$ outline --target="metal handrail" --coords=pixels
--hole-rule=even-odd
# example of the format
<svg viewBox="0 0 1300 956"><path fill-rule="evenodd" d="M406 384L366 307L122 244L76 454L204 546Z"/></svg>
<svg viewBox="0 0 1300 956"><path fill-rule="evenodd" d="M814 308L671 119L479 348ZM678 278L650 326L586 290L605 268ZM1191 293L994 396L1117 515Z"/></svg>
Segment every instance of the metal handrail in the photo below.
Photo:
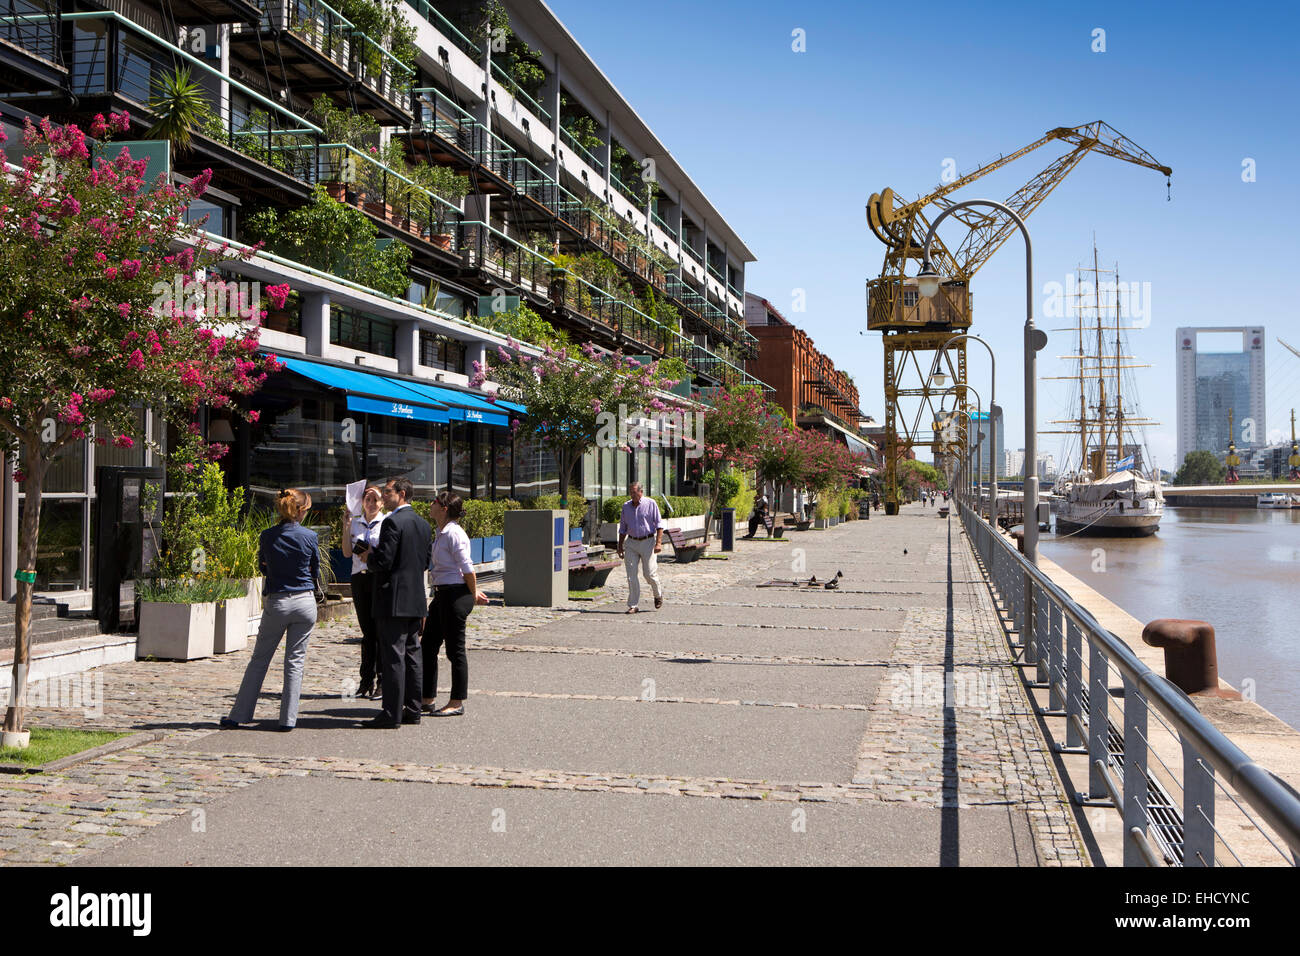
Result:
<svg viewBox="0 0 1300 956"><path fill-rule="evenodd" d="M525 103L537 117L544 120L549 128L552 118L550 113L530 95L494 60L491 64L492 68L499 75L498 80L508 90L515 99Z"/></svg>
<svg viewBox="0 0 1300 956"><path fill-rule="evenodd" d="M453 25L427 0L407 0L420 15L432 26L436 29L443 30L444 35L449 35L462 50L477 60L481 55L481 51L478 45L469 39L457 28ZM437 22L431 18L431 13ZM445 33L450 30L450 34Z"/></svg>
<svg viewBox="0 0 1300 956"><path fill-rule="evenodd" d="M1151 851L1147 841L1146 716L1152 707L1178 732L1184 751L1182 789L1195 804L1188 809L1213 816L1213 788L1197 777L1207 763L1211 782L1216 770L1291 848L1294 866L1300 858L1300 798L1223 734L1178 688L1144 664L1122 640L1109 631L1084 607L1024 557L1009 540L962 501L956 501L961 519L989 575L1009 604L1021 633L1026 663L1039 665L1039 677L1051 687L1054 700L1063 697L1071 733L1088 718L1080 709L1079 695L1062 692L1066 662L1050 637L1076 629L1092 650L1088 681L1092 685L1095 666L1115 668L1125 684L1124 775L1117 782L1105 771L1106 752L1096 753L1092 745L1098 742L1104 747L1104 728L1091 728L1089 759L1093 772L1102 771L1092 790L1115 788L1121 798L1125 830L1124 863L1129 866L1147 862ZM1181 859L1213 860L1213 828L1184 827ZM1034 620L1025 620L1025 608L1035 607ZM1107 697L1104 675L1097 697ZM1078 684L1081 676L1072 672L1068 682ZM1046 622L1060 615L1056 629ZM1193 814L1183 811L1184 823Z"/></svg>
<svg viewBox="0 0 1300 956"><path fill-rule="evenodd" d="M582 159L599 175L604 175L604 164L575 138L565 127L560 126L561 141L572 150L579 154Z"/></svg>

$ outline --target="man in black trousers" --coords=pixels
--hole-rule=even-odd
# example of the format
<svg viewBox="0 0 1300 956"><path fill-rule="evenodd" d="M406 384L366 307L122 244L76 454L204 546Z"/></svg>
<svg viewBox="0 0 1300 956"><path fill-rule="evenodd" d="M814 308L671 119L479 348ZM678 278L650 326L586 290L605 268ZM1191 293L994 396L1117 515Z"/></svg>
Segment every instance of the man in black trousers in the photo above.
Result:
<svg viewBox="0 0 1300 956"><path fill-rule="evenodd" d="M382 680L382 712L366 725L378 728L398 728L402 723L419 724L422 699L422 655L420 639L427 607L424 579L430 562L432 536L429 524L412 509L408 502L413 492L412 482L403 476L388 480L382 490L385 507L390 513L383 523L378 544L368 559L368 566L375 577L373 606L379 638Z"/></svg>

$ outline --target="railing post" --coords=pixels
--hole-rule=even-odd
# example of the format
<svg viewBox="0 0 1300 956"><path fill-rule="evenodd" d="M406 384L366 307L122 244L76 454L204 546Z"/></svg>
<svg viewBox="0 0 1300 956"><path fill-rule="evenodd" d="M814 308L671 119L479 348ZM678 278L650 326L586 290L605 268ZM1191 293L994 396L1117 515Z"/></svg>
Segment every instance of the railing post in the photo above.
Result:
<svg viewBox="0 0 1300 956"><path fill-rule="evenodd" d="M1204 762L1190 741L1180 734L1183 754L1183 865L1212 867L1214 863L1215 839L1214 827L1215 813L1215 788L1213 768Z"/></svg>
<svg viewBox="0 0 1300 956"><path fill-rule="evenodd" d="M1050 664L1048 678L1051 685L1049 692L1049 709L1054 712L1065 713L1065 707L1063 699L1065 666L1063 659L1064 651L1063 612L1060 606L1053 601L1050 606L1050 621L1048 633L1048 644L1050 648Z"/></svg>
<svg viewBox="0 0 1300 956"><path fill-rule="evenodd" d="M1088 729L1089 777L1089 791L1088 796L1090 800L1103 800L1109 796L1101 770L1110 766L1110 757L1108 739L1108 704L1109 700L1108 665L1104 651L1099 644L1089 641L1090 653L1088 679L1089 714Z"/></svg>
<svg viewBox="0 0 1300 956"><path fill-rule="evenodd" d="M1083 741L1077 725L1083 721L1082 700L1082 632L1071 618L1067 623L1066 654L1066 750L1081 750Z"/></svg>
<svg viewBox="0 0 1300 956"><path fill-rule="evenodd" d="M1042 686L1049 687L1054 664L1052 656L1053 649L1049 621L1050 602L1045 593L1041 591L1037 582L1031 579L1032 603L1034 615L1033 637L1036 655L1036 683Z"/></svg>
<svg viewBox="0 0 1300 956"><path fill-rule="evenodd" d="M1138 841L1145 841L1148 828L1147 801L1147 703L1136 683L1124 674L1123 678L1124 694L1123 714L1124 764L1121 796L1123 800L1122 812L1124 833L1123 863L1125 867L1146 865L1146 858Z"/></svg>

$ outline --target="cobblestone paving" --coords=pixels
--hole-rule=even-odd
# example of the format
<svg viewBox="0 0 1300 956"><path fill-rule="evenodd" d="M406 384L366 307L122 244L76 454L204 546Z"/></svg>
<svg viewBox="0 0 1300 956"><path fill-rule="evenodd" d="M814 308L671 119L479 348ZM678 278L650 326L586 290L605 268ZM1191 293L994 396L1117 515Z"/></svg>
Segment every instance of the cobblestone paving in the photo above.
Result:
<svg viewBox="0 0 1300 956"><path fill-rule="evenodd" d="M1016 667L1009 660L1006 644L992 601L958 523L950 525L951 551L948 539L935 543L926 554L927 567L949 568L953 582L951 608L912 608L894 650L888 676L870 707L873 723L860 748L854 783L867 786L875 799L916 801L944 807L1010 804L1026 808L1045 864L1078 865L1088 858Z"/></svg>
<svg viewBox="0 0 1300 956"><path fill-rule="evenodd" d="M891 584L922 586L918 577L871 578L872 589L845 588L839 593L877 596L833 609L908 613L902 629L862 627L856 630L899 634L892 654L879 660L785 654L695 654L513 642L539 626L571 620L626 601L626 583L619 569L593 601L571 601L562 609L479 607L470 620L470 649L513 655L579 655L785 666L869 668L886 674L874 699L859 703L682 696L647 701L635 696L546 692L527 687L493 690L471 688L471 696L520 698L531 707L563 706L564 701L607 701L629 706L768 708L861 712L869 719L852 780L768 780L589 772L580 768L435 766L353 759L198 751L193 744L216 731L216 720L227 712L248 658L248 651L191 663L133 662L103 667L103 716L92 720L79 711L41 710L30 715L34 724L165 731L166 738L87 761L57 773L0 777L0 864L57 864L92 861L93 854L181 816L200 829L206 806L234 791L277 776L315 776L467 786L570 790L706 798L851 803L875 802L944 807L1004 804L1025 809L1033 823L1039 862L1069 864L1086 860L977 569L954 522L952 672L977 678L958 686L988 695L985 708L928 706L926 681L943 672L948 613L943 607L912 607L906 598L939 591L894 589ZM729 559L660 565L669 604L719 608L826 608L795 591L759 591L753 603L716 597L724 588L790 574L791 549L803 542L864 563L883 552L857 546L865 530L854 524L793 539L792 545L745 543ZM354 625L336 620L319 626L310 646L303 688L304 700L344 696L355 686L359 631ZM948 559L946 538L927 550L924 580L941 581ZM276 657L259 708L263 718L276 713L280 657ZM856 629L815 625L815 617L795 628L818 632ZM783 625L759 622L744 629L758 633Z"/></svg>

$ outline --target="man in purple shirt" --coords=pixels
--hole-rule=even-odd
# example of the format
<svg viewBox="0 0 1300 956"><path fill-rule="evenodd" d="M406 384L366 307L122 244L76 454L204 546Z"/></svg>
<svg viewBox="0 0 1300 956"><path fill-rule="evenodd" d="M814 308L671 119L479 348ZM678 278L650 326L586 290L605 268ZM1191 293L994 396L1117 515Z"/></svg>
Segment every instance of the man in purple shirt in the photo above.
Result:
<svg viewBox="0 0 1300 956"><path fill-rule="evenodd" d="M629 583L628 614L639 611L640 586L638 564L651 587L656 610L663 605L661 585L657 573L657 554L661 551L663 522L655 499L644 496L641 484L635 481L630 487L630 500L623 505L618 531L617 553L624 561Z"/></svg>

